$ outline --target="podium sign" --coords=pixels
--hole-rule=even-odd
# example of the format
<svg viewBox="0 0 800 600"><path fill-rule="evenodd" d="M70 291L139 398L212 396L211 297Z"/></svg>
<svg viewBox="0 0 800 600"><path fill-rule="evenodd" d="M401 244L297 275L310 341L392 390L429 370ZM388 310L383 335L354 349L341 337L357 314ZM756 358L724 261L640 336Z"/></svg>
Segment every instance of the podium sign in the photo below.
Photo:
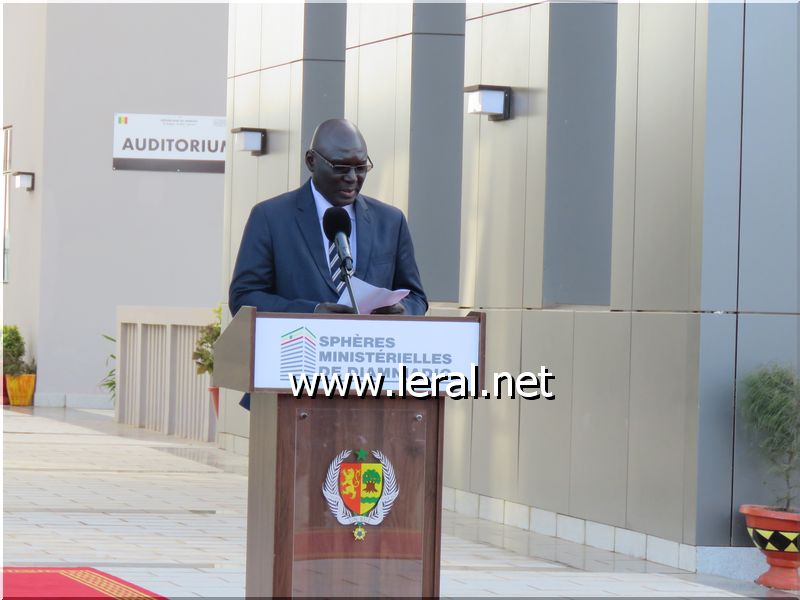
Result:
<svg viewBox="0 0 800 600"><path fill-rule="evenodd" d="M474 384L482 387L485 315L474 313L462 318L433 318L394 316L308 315L257 313L252 307L241 308L215 344L215 379L221 387L251 392L246 596L315 597L438 596L441 541L442 471L444 415L444 394L403 397L397 374L401 363L409 375L421 371L431 379L451 372L480 377ZM384 393L375 397L343 392L293 395L288 376L384 377Z"/></svg>
<svg viewBox="0 0 800 600"><path fill-rule="evenodd" d="M390 319L325 317L301 318L295 315L264 315L259 313L255 320L252 388L257 391L289 391L291 376L322 374L328 376L355 374L362 378L383 376L383 390L399 390L399 364L407 367L407 373L420 372L428 376L457 372L470 375L472 366L480 363L480 322L457 319L396 318Z"/></svg>

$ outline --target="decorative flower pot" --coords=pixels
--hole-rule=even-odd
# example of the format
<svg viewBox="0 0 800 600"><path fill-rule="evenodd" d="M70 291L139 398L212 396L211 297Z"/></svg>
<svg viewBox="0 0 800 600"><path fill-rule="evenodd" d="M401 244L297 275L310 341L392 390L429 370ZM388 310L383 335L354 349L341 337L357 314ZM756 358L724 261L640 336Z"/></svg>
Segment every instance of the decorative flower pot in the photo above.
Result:
<svg viewBox="0 0 800 600"><path fill-rule="evenodd" d="M36 379L36 374L25 374L23 375L6 375L5 377L9 399L12 406L31 406L33 403L33 397Z"/></svg>
<svg viewBox="0 0 800 600"><path fill-rule="evenodd" d="M756 583L773 588L785 590L800 590L800 575L798 571L800 567L800 513L785 512L758 505L741 505L740 512L745 515L748 533L756 546L761 550L770 566L768 570L756 579Z"/></svg>
<svg viewBox="0 0 800 600"><path fill-rule="evenodd" d="M219 414L219 387L215 386L211 386L207 388L211 394L211 398L214 408L215 414L218 418Z"/></svg>

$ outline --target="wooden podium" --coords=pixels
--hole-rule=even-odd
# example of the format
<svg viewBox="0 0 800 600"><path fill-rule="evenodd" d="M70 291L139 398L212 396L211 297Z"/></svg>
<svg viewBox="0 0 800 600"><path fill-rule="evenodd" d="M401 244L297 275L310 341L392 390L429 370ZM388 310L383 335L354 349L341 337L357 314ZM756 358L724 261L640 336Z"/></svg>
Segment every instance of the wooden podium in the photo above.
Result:
<svg viewBox="0 0 800 600"><path fill-rule="evenodd" d="M246 597L293 596L439 596L444 396L427 393L425 398L398 397L398 363L428 374L447 371L469 373L471 364L482 364L484 314L473 313L463 318L444 318L256 313L254 308L242 307L215 344L215 380L220 387L251 392L246 583ZM346 394L293 395L287 374L384 374L384 391L381 396Z"/></svg>

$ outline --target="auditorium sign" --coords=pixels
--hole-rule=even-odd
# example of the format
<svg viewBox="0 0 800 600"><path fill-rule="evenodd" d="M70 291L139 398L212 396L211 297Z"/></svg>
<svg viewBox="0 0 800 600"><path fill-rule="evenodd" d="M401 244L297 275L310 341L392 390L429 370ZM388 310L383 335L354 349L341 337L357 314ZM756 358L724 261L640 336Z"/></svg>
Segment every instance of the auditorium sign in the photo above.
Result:
<svg viewBox="0 0 800 600"><path fill-rule="evenodd" d="M226 137L226 117L163 115L128 113L114 113L113 170L132 170L223 173L224 168Z"/></svg>

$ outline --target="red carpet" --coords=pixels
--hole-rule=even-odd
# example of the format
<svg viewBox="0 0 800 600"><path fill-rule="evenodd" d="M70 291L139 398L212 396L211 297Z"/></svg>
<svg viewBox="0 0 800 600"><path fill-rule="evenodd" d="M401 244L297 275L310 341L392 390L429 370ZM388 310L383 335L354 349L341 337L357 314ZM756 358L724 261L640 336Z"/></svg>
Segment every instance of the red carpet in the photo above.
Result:
<svg viewBox="0 0 800 600"><path fill-rule="evenodd" d="M95 569L86 567L67 568L53 567L3 567L3 598L128 598L163 599L164 597L118 578Z"/></svg>

